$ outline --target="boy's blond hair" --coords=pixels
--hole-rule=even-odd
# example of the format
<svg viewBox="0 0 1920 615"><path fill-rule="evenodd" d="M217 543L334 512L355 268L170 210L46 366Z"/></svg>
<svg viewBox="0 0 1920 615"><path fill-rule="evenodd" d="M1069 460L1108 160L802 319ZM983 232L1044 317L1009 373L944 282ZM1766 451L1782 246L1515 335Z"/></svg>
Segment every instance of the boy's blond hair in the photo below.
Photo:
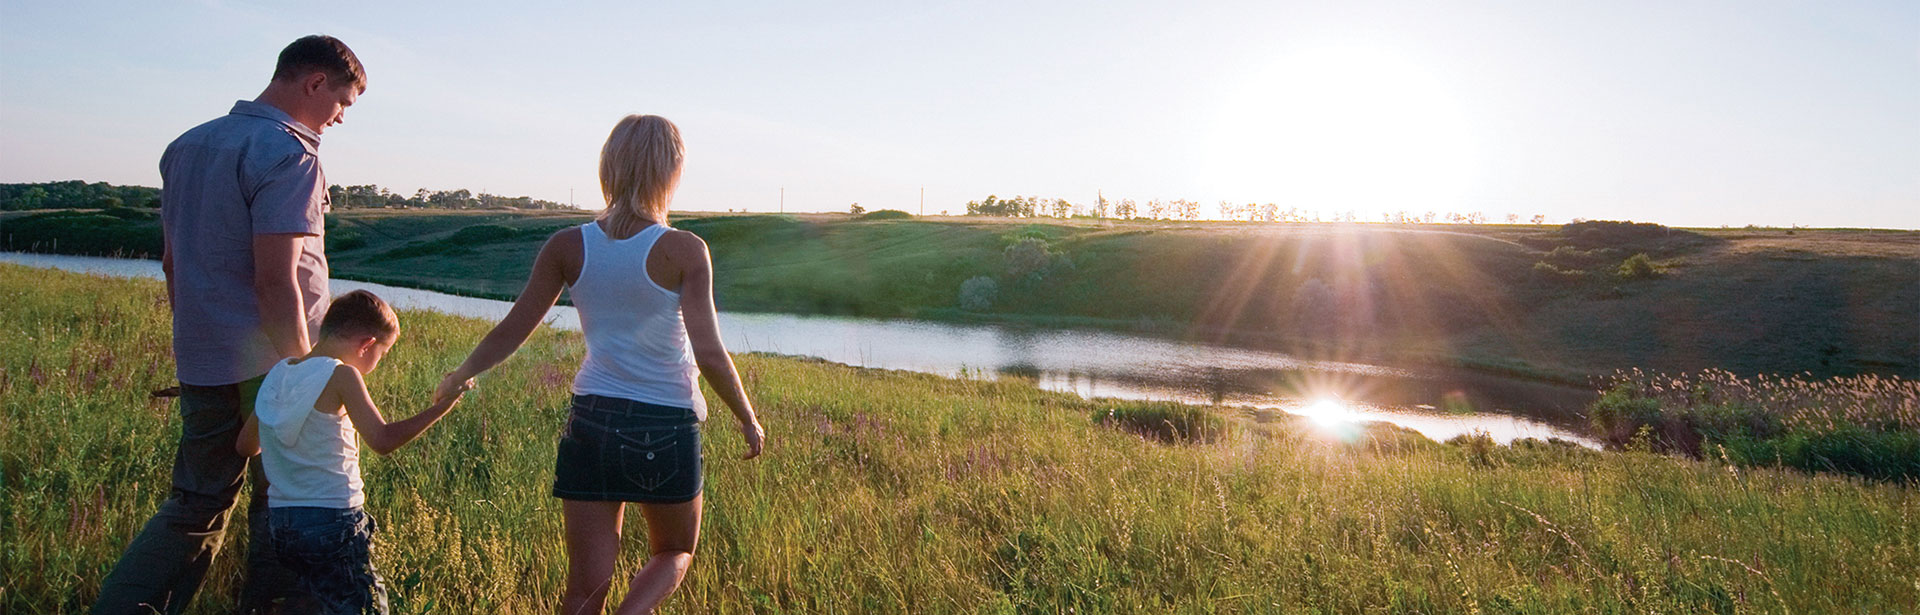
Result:
<svg viewBox="0 0 1920 615"><path fill-rule="evenodd" d="M342 295L331 303L322 322L320 333L322 337L335 336L350 338L369 336L386 341L399 332L398 316L386 302L373 293L365 290L355 290Z"/></svg>

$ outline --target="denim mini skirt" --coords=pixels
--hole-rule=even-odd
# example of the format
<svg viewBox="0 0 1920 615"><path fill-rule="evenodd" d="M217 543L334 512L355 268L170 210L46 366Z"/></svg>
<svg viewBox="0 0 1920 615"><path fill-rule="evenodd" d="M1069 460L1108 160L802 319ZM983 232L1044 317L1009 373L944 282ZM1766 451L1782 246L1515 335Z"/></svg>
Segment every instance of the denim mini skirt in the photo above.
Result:
<svg viewBox="0 0 1920 615"><path fill-rule="evenodd" d="M568 500L656 503L684 503L699 495L703 486L701 440L698 420L693 410L591 394L574 396L567 425L559 441L553 495Z"/></svg>

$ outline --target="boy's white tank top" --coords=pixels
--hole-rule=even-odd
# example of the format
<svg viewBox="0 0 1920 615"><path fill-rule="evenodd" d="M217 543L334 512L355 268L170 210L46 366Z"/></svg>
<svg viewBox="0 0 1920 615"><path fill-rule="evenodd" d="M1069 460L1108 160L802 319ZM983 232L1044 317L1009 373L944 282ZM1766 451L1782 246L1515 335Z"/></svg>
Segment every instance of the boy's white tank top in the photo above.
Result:
<svg viewBox="0 0 1920 615"><path fill-rule="evenodd" d="M267 373L255 401L255 414L259 429L262 468L268 481L268 507L290 507L355 508L364 503L357 434L347 414L316 412L314 405L341 362L330 357L312 357L294 365L283 359Z"/></svg>
<svg viewBox="0 0 1920 615"><path fill-rule="evenodd" d="M646 272L646 262L653 246L671 227L655 224L622 241L609 238L596 221L582 225L583 263L577 280L570 288L569 295L578 312L587 347L586 355L573 383L573 393L598 395L691 409L702 422L706 417L706 407L697 383L698 373L680 309L680 294L656 284Z"/></svg>

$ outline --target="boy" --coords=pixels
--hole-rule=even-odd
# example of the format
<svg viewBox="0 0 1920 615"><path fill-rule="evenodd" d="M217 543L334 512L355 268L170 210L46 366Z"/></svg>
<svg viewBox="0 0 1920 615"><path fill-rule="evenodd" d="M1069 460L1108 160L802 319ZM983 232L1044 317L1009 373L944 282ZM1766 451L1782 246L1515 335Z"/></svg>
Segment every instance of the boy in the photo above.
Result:
<svg viewBox="0 0 1920 615"><path fill-rule="evenodd" d="M245 455L259 454L268 482L268 539L281 563L298 576L298 583L320 602L325 613L387 613L386 589L371 564L372 521L361 508L364 501L356 433L376 452L385 455L416 438L448 412L472 381L409 419L388 423L371 401L362 376L374 370L399 336L398 319L390 307L375 295L361 289L335 298L323 319L317 344L304 356L280 361L267 373L255 402L255 411L242 428L235 450Z"/></svg>

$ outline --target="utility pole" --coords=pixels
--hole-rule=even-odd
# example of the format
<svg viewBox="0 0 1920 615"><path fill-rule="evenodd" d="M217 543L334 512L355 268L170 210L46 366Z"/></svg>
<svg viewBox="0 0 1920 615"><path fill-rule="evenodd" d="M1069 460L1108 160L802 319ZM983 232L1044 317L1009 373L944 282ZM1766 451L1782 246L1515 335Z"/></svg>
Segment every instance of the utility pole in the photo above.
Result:
<svg viewBox="0 0 1920 615"><path fill-rule="evenodd" d="M574 188L570 187L569 190L569 206L573 208L577 209L577 205L574 199Z"/></svg>

